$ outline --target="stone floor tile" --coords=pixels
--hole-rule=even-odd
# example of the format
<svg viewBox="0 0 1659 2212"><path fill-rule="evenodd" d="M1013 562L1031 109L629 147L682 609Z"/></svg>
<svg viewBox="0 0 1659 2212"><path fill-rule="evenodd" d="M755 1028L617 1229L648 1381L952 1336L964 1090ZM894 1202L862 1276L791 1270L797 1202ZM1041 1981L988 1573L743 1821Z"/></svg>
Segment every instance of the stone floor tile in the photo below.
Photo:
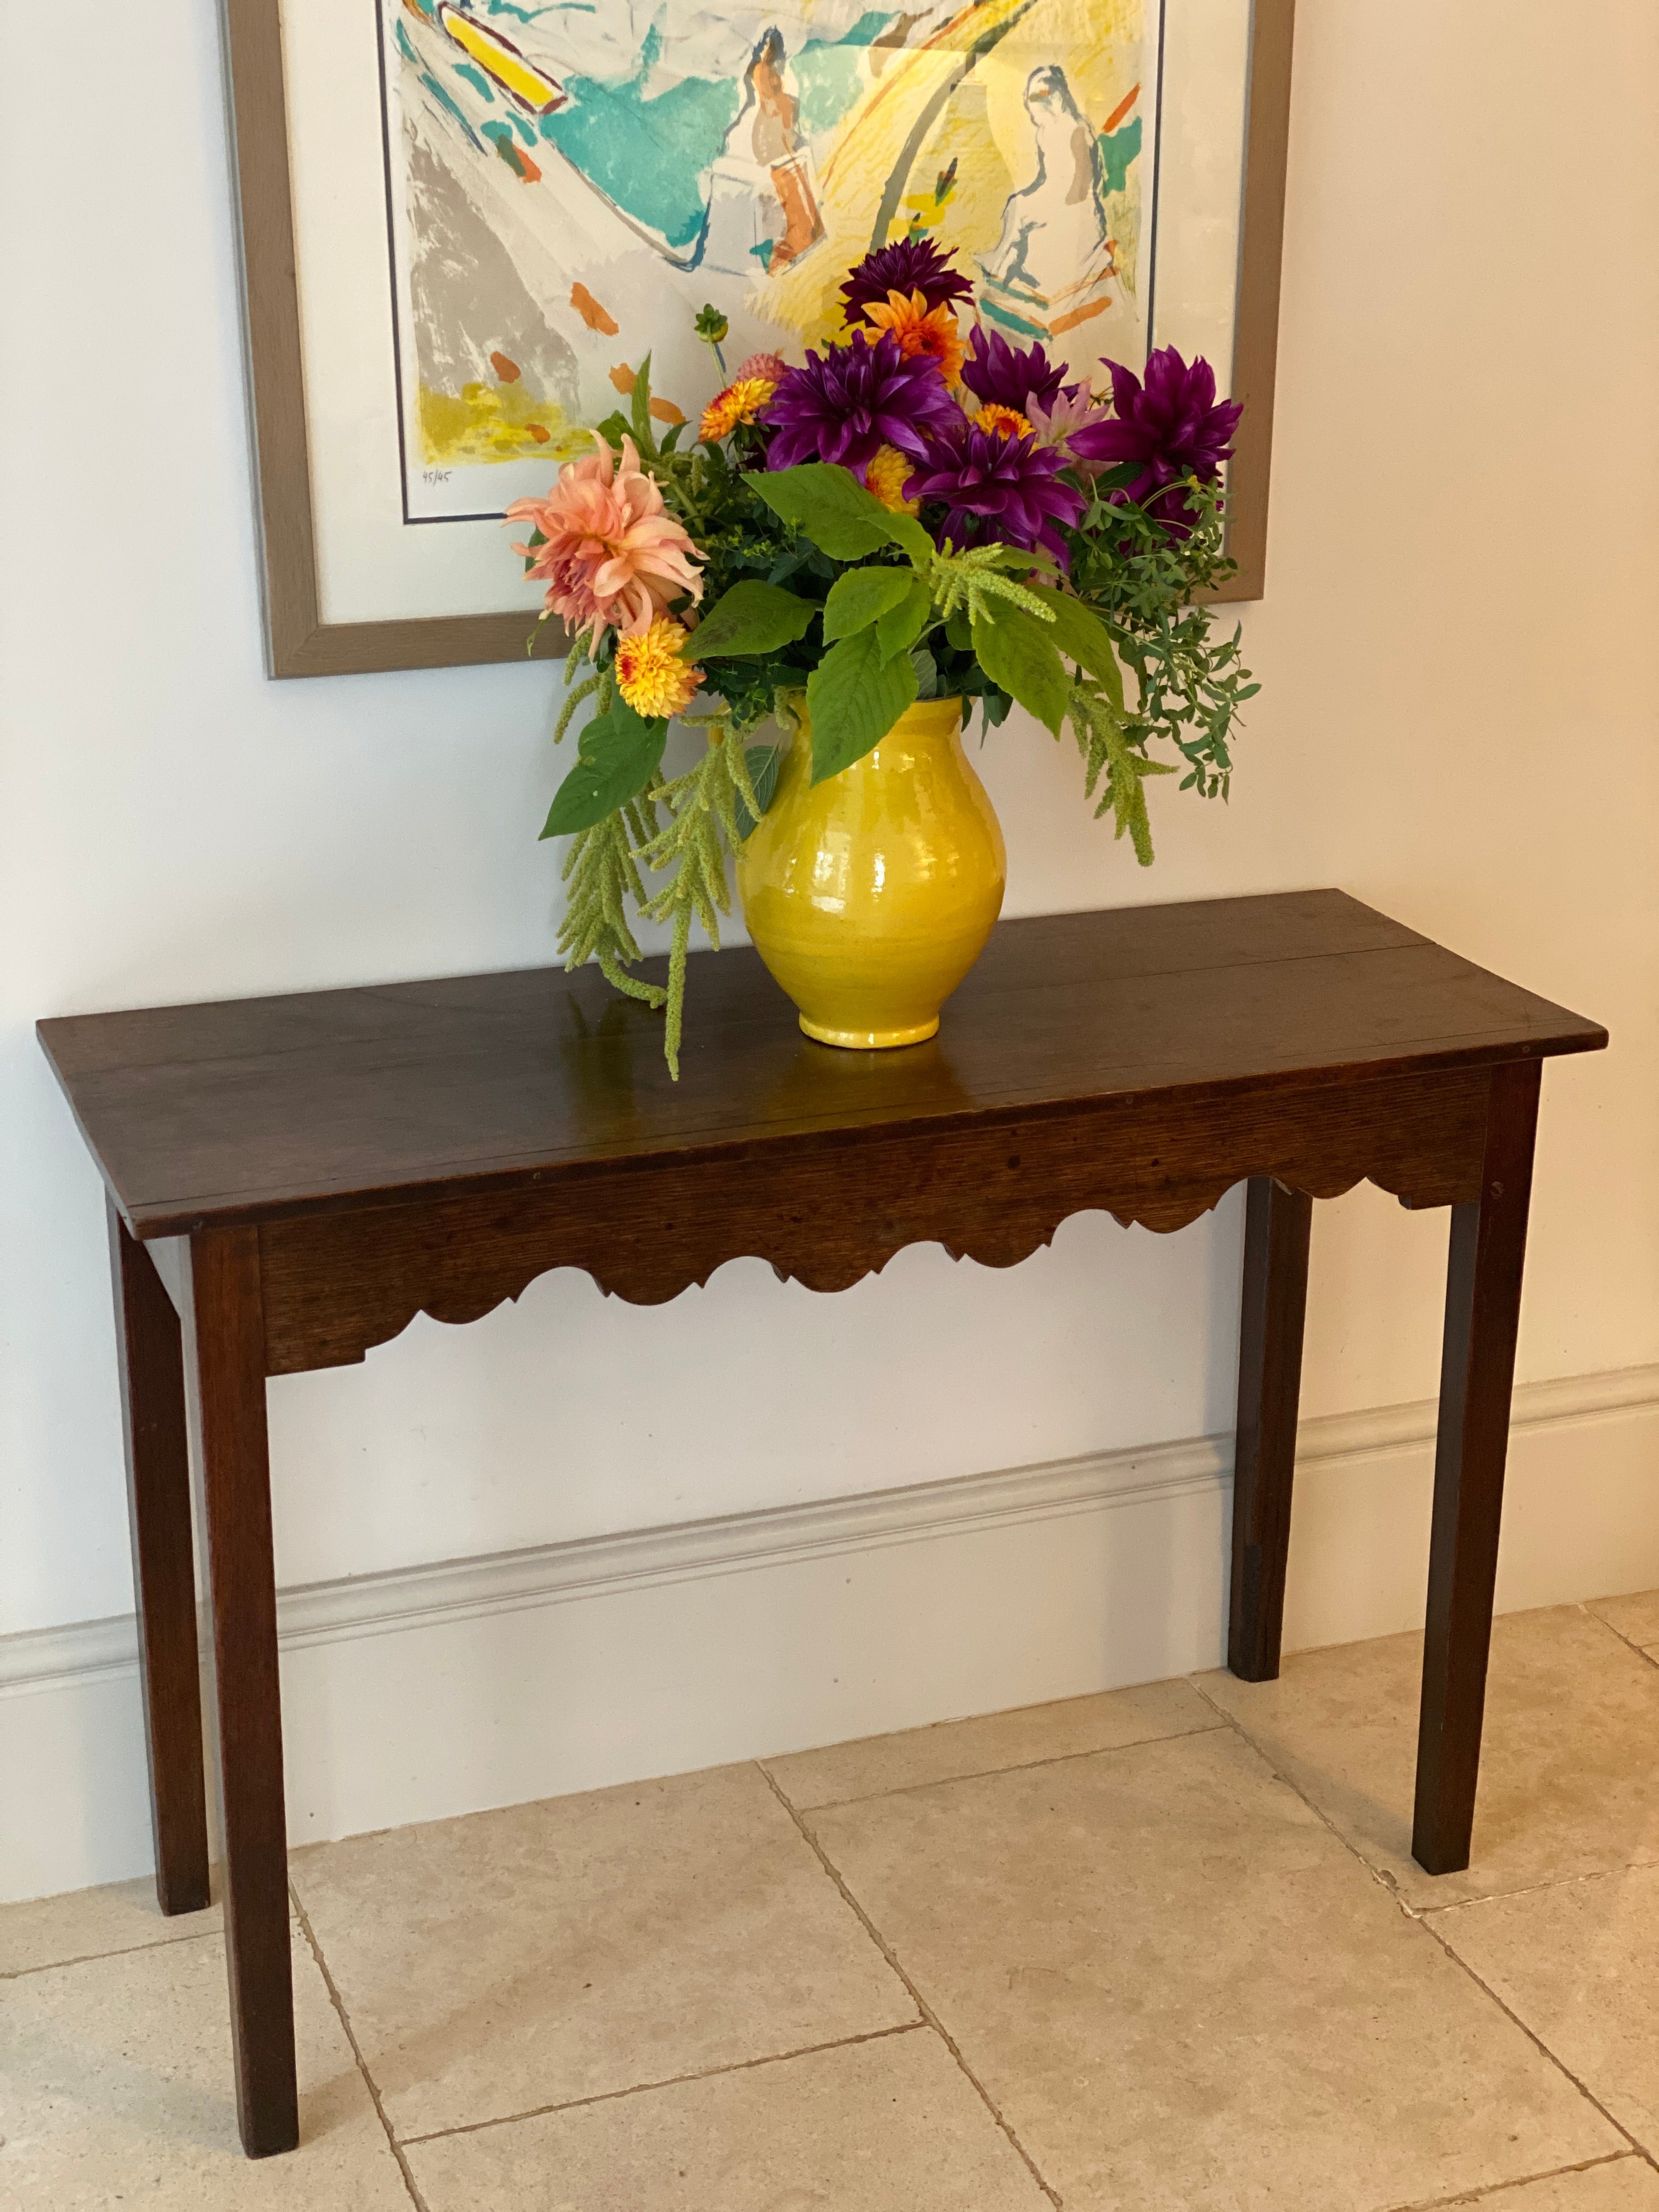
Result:
<svg viewBox="0 0 1659 2212"><path fill-rule="evenodd" d="M1413 1905L1427 1907L1659 1859L1659 1670L1584 1610L1569 1607L1500 1617L1494 1626L1472 1864L1466 1873L1430 1877L1410 1857L1410 1841L1420 1680L1421 1638L1408 1635L1291 1656L1277 1682L1249 1685L1224 1672L1200 1677L1205 1691L1232 1715L1265 1755Z"/></svg>
<svg viewBox="0 0 1659 2212"><path fill-rule="evenodd" d="M1436 2212L1459 2212L1466 2205L1471 2212L1659 2212L1659 2173L1638 2156L1632 2154L1473 2197L1464 2197L1436 2208Z"/></svg>
<svg viewBox="0 0 1659 2212"><path fill-rule="evenodd" d="M916 2018L914 2005L756 1767L747 1765L605 1790L313 1847L293 1856L291 1875L395 2129L407 2137L505 2117L896 2026Z"/></svg>
<svg viewBox="0 0 1659 2212"><path fill-rule="evenodd" d="M416 2144L407 2155L429 2212L1046 2212L1047 2198L937 2037L923 2028Z"/></svg>
<svg viewBox="0 0 1659 2212"><path fill-rule="evenodd" d="M237 2135L222 1938L167 1944L27 1974L4 1985L0 2015L0 2204L18 2212L410 2212L406 2188L319 1970L303 1941L294 1951L301 2142L295 2153L252 2162L244 2157Z"/></svg>
<svg viewBox="0 0 1659 2212"><path fill-rule="evenodd" d="M154 1879L145 1876L134 1881L0 1906L0 1976L217 1932L222 1924L217 1903L198 1912L163 1917L157 1905Z"/></svg>
<svg viewBox="0 0 1659 2212"><path fill-rule="evenodd" d="M1659 2156L1659 1866L1630 1869L1434 1913L1431 1924L1449 1945L1650 2154Z"/></svg>
<svg viewBox="0 0 1659 2212"><path fill-rule="evenodd" d="M1595 1601L1588 1609L1634 1644L1645 1649L1659 1649L1659 1591L1651 1591Z"/></svg>
<svg viewBox="0 0 1659 2212"><path fill-rule="evenodd" d="M1246 1744L1226 1730L861 1801L807 1815L828 1854L1068 2212L1370 2212L1515 2180L1622 2149L1615 2130Z"/></svg>
<svg viewBox="0 0 1659 2212"><path fill-rule="evenodd" d="M1216 1724L1215 1712L1188 1683L1176 1680L927 1727L769 1759L763 1763L793 1803L803 1808L878 1794L885 1791L1202 1730Z"/></svg>

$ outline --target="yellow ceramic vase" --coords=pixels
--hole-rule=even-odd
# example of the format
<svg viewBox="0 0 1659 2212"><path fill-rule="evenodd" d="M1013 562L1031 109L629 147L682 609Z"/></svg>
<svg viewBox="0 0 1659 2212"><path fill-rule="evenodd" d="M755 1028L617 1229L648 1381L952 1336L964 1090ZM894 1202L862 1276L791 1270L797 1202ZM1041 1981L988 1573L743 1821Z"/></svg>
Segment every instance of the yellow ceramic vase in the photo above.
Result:
<svg viewBox="0 0 1659 2212"><path fill-rule="evenodd" d="M1006 848L994 808L961 746L962 701L952 698L914 703L874 750L843 773L812 786L811 727L805 713L781 767L774 802L738 854L737 881L750 933L767 967L799 1010L801 1030L820 1042L852 1048L881 1048L921 1042L938 1031L941 1005L972 968L1000 913L1006 882Z"/></svg>

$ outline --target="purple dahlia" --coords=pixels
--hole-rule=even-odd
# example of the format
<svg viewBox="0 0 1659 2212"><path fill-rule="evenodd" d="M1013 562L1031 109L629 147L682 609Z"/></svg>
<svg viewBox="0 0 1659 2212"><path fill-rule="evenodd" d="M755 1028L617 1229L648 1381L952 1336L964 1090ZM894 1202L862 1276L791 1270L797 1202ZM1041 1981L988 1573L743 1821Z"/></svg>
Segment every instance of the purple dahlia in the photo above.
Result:
<svg viewBox="0 0 1659 2212"><path fill-rule="evenodd" d="M1153 352L1146 362L1145 384L1121 363L1104 362L1112 377L1115 419L1085 426L1069 434L1071 449L1093 469L1108 469L1124 464L1138 464L1139 472L1125 488L1124 496L1143 505L1173 533L1184 536L1190 527L1185 479L1212 482L1232 452L1231 439L1243 410L1240 403L1217 403L1214 371L1201 356L1188 365L1173 346Z"/></svg>
<svg viewBox="0 0 1659 2212"><path fill-rule="evenodd" d="M962 383L982 403L1006 406L1030 418L1030 403L1034 399L1047 408L1060 392L1064 370L1048 361L1041 345L1016 349L999 332L988 332L978 326L969 335L969 356L962 370Z"/></svg>
<svg viewBox="0 0 1659 2212"><path fill-rule="evenodd" d="M921 236L875 249L856 265L841 289L848 322L852 323L869 303L885 303L890 292L898 291L907 298L915 290L923 293L930 313L939 306L971 298L971 284L949 264L930 238Z"/></svg>
<svg viewBox="0 0 1659 2212"><path fill-rule="evenodd" d="M905 486L908 498L944 501L947 508L941 533L958 548L997 541L1027 550L1042 545L1066 568L1070 556L1059 525L1076 525L1087 504L1083 495L1060 476L1065 457L1054 451L1041 448L1030 434L1012 438L960 418L930 440L927 457Z"/></svg>
<svg viewBox="0 0 1659 2212"><path fill-rule="evenodd" d="M822 356L809 349L804 367L789 371L767 407L763 421L775 432L768 455L768 468L779 470L816 459L843 465L860 477L884 445L920 459L928 450L928 435L962 419L932 356L905 356L895 335L885 331L872 343L862 335L848 345L829 348Z"/></svg>

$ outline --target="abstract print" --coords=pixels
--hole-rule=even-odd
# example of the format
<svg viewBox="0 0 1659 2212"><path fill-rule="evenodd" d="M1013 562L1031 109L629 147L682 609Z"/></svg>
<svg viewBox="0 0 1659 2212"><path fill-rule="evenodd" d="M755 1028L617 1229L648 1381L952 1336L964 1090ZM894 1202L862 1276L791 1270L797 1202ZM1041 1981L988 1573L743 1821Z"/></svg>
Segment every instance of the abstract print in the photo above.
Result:
<svg viewBox="0 0 1659 2212"><path fill-rule="evenodd" d="M700 406L721 380L721 368L693 325L705 303L729 319L726 365L761 349L799 356L841 330L840 277L869 247L923 231L953 250L975 283L971 314L1018 341L1035 337L1098 382L1103 354L1138 365L1146 355L1158 9L1147 0L913 0L903 7L830 0L380 0L386 162L407 519L422 521L498 513L512 497L544 486L550 466L590 447L586 428L613 411L650 355L653 413L665 424Z"/></svg>

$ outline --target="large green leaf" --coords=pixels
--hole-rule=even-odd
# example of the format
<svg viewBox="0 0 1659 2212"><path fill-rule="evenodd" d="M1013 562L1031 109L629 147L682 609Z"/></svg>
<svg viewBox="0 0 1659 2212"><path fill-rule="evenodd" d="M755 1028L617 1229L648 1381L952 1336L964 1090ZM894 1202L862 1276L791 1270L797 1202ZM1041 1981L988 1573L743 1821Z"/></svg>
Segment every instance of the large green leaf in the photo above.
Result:
<svg viewBox="0 0 1659 2212"><path fill-rule="evenodd" d="M1073 595L1033 583L1027 586L1055 617L1050 635L1059 649L1101 683L1121 716L1124 705L1122 676L1109 630L1097 615Z"/></svg>
<svg viewBox="0 0 1659 2212"><path fill-rule="evenodd" d="M766 654L800 638L820 611L817 605L773 584L757 579L740 580L724 593L691 633L681 651L684 659L698 661L714 657L753 657Z"/></svg>
<svg viewBox="0 0 1659 2212"><path fill-rule="evenodd" d="M834 560L859 561L886 544L898 544L915 560L925 562L932 551L932 541L915 518L890 512L847 470L836 465L809 463L781 471L746 472L744 481L781 517L794 525Z"/></svg>
<svg viewBox="0 0 1659 2212"><path fill-rule="evenodd" d="M918 675L908 653L883 664L873 629L866 629L832 646L807 683L807 700L812 730L814 785L844 770L873 750L917 696Z"/></svg>
<svg viewBox="0 0 1659 2212"><path fill-rule="evenodd" d="M645 720L618 697L606 713L594 717L580 734L578 760L558 789L541 835L543 838L570 834L592 827L645 787L661 763L668 730L667 720Z"/></svg>
<svg viewBox="0 0 1659 2212"><path fill-rule="evenodd" d="M875 626L878 644L883 663L914 647L933 617L933 595L921 576L911 576L905 597L880 616Z"/></svg>
<svg viewBox="0 0 1659 2212"><path fill-rule="evenodd" d="M1069 702L1070 688L1063 664L1050 635L1051 626L1012 604L1002 603L994 617L978 617L972 623L973 647L980 665L994 684L1030 712L1057 738Z"/></svg>
<svg viewBox="0 0 1659 2212"><path fill-rule="evenodd" d="M830 589L824 611L823 636L830 643L868 627L905 599L917 580L910 569L890 567L854 568L838 578Z"/></svg>

